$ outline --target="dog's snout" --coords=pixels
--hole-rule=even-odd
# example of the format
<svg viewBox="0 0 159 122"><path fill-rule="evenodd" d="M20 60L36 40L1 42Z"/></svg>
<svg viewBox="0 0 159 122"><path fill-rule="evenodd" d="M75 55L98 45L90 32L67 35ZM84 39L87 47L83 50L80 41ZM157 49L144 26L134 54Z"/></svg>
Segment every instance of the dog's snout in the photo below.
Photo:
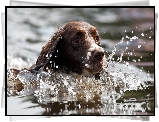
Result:
<svg viewBox="0 0 159 122"><path fill-rule="evenodd" d="M95 59L102 60L103 56L104 56L104 52L103 51L95 50L93 54L93 58Z"/></svg>

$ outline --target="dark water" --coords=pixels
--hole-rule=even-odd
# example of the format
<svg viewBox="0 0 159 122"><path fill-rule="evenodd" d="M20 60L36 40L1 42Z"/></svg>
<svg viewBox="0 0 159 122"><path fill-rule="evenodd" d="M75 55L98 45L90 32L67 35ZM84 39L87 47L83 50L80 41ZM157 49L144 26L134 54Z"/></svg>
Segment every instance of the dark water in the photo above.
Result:
<svg viewBox="0 0 159 122"><path fill-rule="evenodd" d="M29 111L33 111L29 114L38 115L109 115L154 115L154 8L8 8L7 13L7 53L8 57L7 62L8 69L13 68L21 69L25 67L29 67L32 63L34 63L40 52L43 45L46 44L49 39L60 25L61 26L70 21L85 21L97 27L98 30L101 37L101 42L102 46L105 50L106 57L110 58L110 62L118 65L111 72L112 81L120 81L119 78L126 83L129 79L128 86L124 86L121 94L121 87L115 87L110 93L106 92L109 88L100 92L101 98L95 97L91 102L83 100L77 100L74 95L70 99L71 94L66 95L64 100L64 96L52 97L51 93L56 91L47 91L46 89L51 89L49 85L45 82L46 88L41 88L38 92L34 93L35 88L26 86L22 95L16 95L16 98L12 97L12 93L8 91L7 104L7 112L11 115L24 115ZM121 70L122 64L135 66L138 68L132 68L135 74L132 74L125 69ZM13 109L10 108L13 101L17 104L21 101L21 106ZM63 84L67 87L65 93L70 93L68 88L72 88L72 85ZM100 84L94 91L99 91L96 89L105 88L105 86ZM141 84L132 87L131 80L137 84ZM21 113L15 111L19 109L24 109ZM87 95L88 90L85 87L84 92ZM47 98L41 98L39 94L44 94L42 95ZM71 93L77 93L77 89ZM50 100L55 97L58 100ZM54 82L51 87L55 86ZM94 87L91 87L93 92ZM126 68L130 70L130 67ZM96 82L100 83L100 81Z"/></svg>

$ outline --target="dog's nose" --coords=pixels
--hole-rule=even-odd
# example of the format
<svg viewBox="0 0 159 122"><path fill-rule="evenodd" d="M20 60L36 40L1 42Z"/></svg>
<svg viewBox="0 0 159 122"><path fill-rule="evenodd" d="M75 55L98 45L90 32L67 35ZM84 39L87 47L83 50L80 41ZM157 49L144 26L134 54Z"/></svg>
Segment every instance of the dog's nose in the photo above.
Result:
<svg viewBox="0 0 159 122"><path fill-rule="evenodd" d="M103 51L95 50L93 54L93 58L98 60L102 60L103 56L104 56L104 52Z"/></svg>

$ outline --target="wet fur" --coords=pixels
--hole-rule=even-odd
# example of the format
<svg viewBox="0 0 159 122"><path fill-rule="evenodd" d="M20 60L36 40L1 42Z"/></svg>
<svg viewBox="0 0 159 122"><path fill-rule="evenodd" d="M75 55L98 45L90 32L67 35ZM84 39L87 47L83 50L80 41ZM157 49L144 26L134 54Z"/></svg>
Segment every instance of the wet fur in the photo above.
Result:
<svg viewBox="0 0 159 122"><path fill-rule="evenodd" d="M104 56L104 52L100 46L99 38L100 40L100 38L96 28L88 23L81 21L79 22L70 22L65 25L57 30L54 35L48 42L45 46L42 47L42 50L36 62L36 64L29 69L30 71L35 72L41 69L45 71L50 70L50 69L56 71L74 72L80 74L82 74L84 69L85 69L85 64L89 61L85 61L87 56L87 54L92 44L98 45L96 50L95 48L94 50L95 54L97 52L100 54L96 56L92 56L96 58L91 58L92 62L96 60L101 60ZM91 71L93 75L97 76L98 77L99 72L95 73L95 74Z"/></svg>

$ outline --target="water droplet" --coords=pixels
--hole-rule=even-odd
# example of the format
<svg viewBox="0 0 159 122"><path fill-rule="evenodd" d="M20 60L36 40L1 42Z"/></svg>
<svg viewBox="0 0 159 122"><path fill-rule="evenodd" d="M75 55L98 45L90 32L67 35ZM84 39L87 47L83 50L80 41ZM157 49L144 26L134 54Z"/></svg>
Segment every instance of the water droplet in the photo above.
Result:
<svg viewBox="0 0 159 122"><path fill-rule="evenodd" d="M148 37L151 38L151 37L152 36Z"/></svg>
<svg viewBox="0 0 159 122"><path fill-rule="evenodd" d="M85 64L86 67L88 67L88 64Z"/></svg>
<svg viewBox="0 0 159 122"><path fill-rule="evenodd" d="M132 32L133 34L133 31Z"/></svg>
<svg viewBox="0 0 159 122"><path fill-rule="evenodd" d="M132 52L128 53L131 55L132 55Z"/></svg>
<svg viewBox="0 0 159 122"><path fill-rule="evenodd" d="M125 52L128 48L127 46L125 49Z"/></svg>
<svg viewBox="0 0 159 122"><path fill-rule="evenodd" d="M127 37L129 40L130 37L126 35L126 39Z"/></svg>
<svg viewBox="0 0 159 122"><path fill-rule="evenodd" d="M125 31L126 33L126 30Z"/></svg>
<svg viewBox="0 0 159 122"><path fill-rule="evenodd" d="M151 27L150 28L151 30Z"/></svg>
<svg viewBox="0 0 159 122"><path fill-rule="evenodd" d="M122 60L123 53L122 52L120 57L118 57L117 61L121 62Z"/></svg>
<svg viewBox="0 0 159 122"><path fill-rule="evenodd" d="M133 36L131 39L135 40L139 38L137 36Z"/></svg>
<svg viewBox="0 0 159 122"><path fill-rule="evenodd" d="M141 48L141 45L138 45L138 48Z"/></svg>
<svg viewBox="0 0 159 122"><path fill-rule="evenodd" d="M127 61L126 63L127 67L129 64Z"/></svg>
<svg viewBox="0 0 159 122"><path fill-rule="evenodd" d="M141 35L144 36L143 32Z"/></svg>
<svg viewBox="0 0 159 122"><path fill-rule="evenodd" d="M134 59L131 61L136 62L136 60Z"/></svg>

